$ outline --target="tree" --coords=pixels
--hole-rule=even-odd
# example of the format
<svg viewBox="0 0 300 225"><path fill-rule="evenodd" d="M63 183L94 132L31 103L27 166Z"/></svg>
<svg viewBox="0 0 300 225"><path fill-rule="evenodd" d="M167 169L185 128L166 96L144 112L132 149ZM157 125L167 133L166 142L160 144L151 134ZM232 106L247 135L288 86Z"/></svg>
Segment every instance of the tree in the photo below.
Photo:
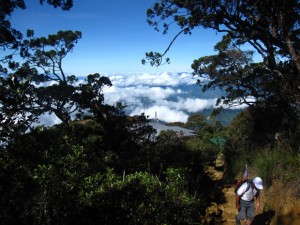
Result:
<svg viewBox="0 0 300 225"><path fill-rule="evenodd" d="M205 83L198 81L204 91L208 89L217 87L225 90L225 95L220 97L217 103L223 103L231 105L245 104L256 107L257 113L252 110L257 116L261 113L276 113L275 117L262 116L266 118L273 118L273 121L268 119L272 131L276 127L277 131L290 135L294 133L295 125L298 121L298 115L300 111L300 86L299 29L299 3L295 0L288 3L284 1L231 1L207 1L163 0L155 3L153 7L147 11L149 25L160 31L161 26L165 34L173 23L177 24L181 30L174 38L163 54L155 53L147 53L146 58L153 65L159 65L163 62L163 58L179 34L192 34L193 29L200 27L212 29L224 34L223 39L215 45L216 55L205 56L195 60L192 65L195 75L210 77L209 81ZM252 60L254 51L242 51L243 44L250 44L257 53L261 55L263 62L255 64Z"/></svg>
<svg viewBox="0 0 300 225"><path fill-rule="evenodd" d="M71 114L78 110L76 103L72 100L72 96L76 90L74 83L78 80L74 75L68 76L65 73L63 69L63 60L69 52L71 52L78 40L81 36L81 32L77 31L60 31L54 35L48 35L48 37L32 38L33 34L33 31L28 31L29 40L24 40L21 54L27 61L23 64L19 70L27 71L26 78L30 77L32 82L43 83L42 87L37 88L37 95L36 103L40 106L44 108L44 112L53 113L66 124L71 120ZM33 73L29 73L32 71L31 68L36 68ZM52 84L48 86L48 82L52 82Z"/></svg>
<svg viewBox="0 0 300 225"><path fill-rule="evenodd" d="M27 30L27 38L23 38L20 32L14 32L13 28L10 33L11 40L2 38L3 50L12 49L13 53L5 57L2 61L1 69L3 73L1 77L1 88L0 92L5 94L0 99L2 107L1 110L1 123L3 126L1 133L2 140L6 139L9 133L23 133L30 127L33 122L37 122L40 115L47 113L51 114L53 113L65 124L70 122L74 113L79 117L87 113L98 113L96 108L100 108L104 101L103 92L104 86L111 86L110 80L106 77L102 77L97 73L88 75L86 81L79 81L75 75L67 75L63 68L63 60L73 49L81 37L81 31L59 31L55 34L48 35L48 37L43 37L35 38L33 30ZM10 10L3 10L3 20L10 22L5 18L12 13L14 8L21 7L25 9L25 5L23 1L14 2L8 1L3 5L8 7ZM72 1L68 0L64 1L50 1L46 1L55 7L61 7L65 10L72 8ZM13 55L19 53L23 60L23 64L14 61ZM44 0L39 2L43 4ZM10 28L10 24L6 25Z"/></svg>
<svg viewBox="0 0 300 225"><path fill-rule="evenodd" d="M281 90L278 96L282 95L289 102L297 105L299 110L300 90L299 80L300 68L299 43L299 3L295 0L287 2L283 0L277 1L243 1L245 0L231 1L227 0L221 1L214 0L212 1L162 0L155 3L152 9L148 9L147 13L149 24L157 30L160 30L160 24L164 21L162 25L163 32L166 33L171 25L175 22L181 29L179 33L191 34L193 29L198 27L209 28L228 35L233 41L237 45L248 43L262 56L265 67L259 69L267 71L257 71L269 74L269 79L278 82ZM177 37L176 35L164 54L154 53L149 53L145 56L154 65L159 65L170 47ZM198 70L196 62L193 67L197 74ZM245 62L244 66L250 66L249 63ZM226 62L227 56L222 62Z"/></svg>
<svg viewBox="0 0 300 225"><path fill-rule="evenodd" d="M201 114L196 114L189 116L185 126L186 127L189 129L191 129L197 131L200 129L202 129L205 125L206 127L207 122L205 116Z"/></svg>
<svg viewBox="0 0 300 225"><path fill-rule="evenodd" d="M1 106L0 111L0 122L1 126L0 131L0 141L3 145L3 143L17 137L19 134L23 134L30 127L32 123L38 120L38 117L41 113L40 109L34 104L35 95L34 92L35 88L28 79L21 79L17 74L13 74L6 77L0 77L0 102Z"/></svg>
<svg viewBox="0 0 300 225"><path fill-rule="evenodd" d="M21 68L19 62L14 61L13 57L26 50L23 41L23 34L11 26L10 19L15 9L26 9L25 1L21 0L5 0L1 2L0 11L0 51L4 53L0 59L0 99L1 111L0 122L1 126L0 133L0 141L2 143L25 132L30 127L33 122L37 121L38 115L42 113L35 103L36 95L34 91L35 87L32 83L32 78L27 74L36 74L37 72L35 68L31 68L25 64ZM59 7L65 10L69 10L73 5L73 0L47 0L47 4L54 6L55 8ZM45 3L45 0L40 0L41 4Z"/></svg>
<svg viewBox="0 0 300 225"><path fill-rule="evenodd" d="M289 58L293 61L296 70L300 71L300 64L299 53L297 49L297 45L299 40L298 31L299 3L295 0L288 2L283 0L279 1L231 1L227 0L221 1L208 1L163 0L154 4L153 9L148 9L147 14L149 19L148 23L159 30L159 20L167 21L163 25L165 34L173 21L186 33L190 32L195 28L199 26L215 29L216 31L228 33L238 40L242 43L248 42L262 55L267 65L271 68L277 69L276 56L276 52ZM279 75L281 71L274 71ZM153 19L158 18L158 20Z"/></svg>
<svg viewBox="0 0 300 225"><path fill-rule="evenodd" d="M12 54L5 55L1 60L1 64L0 66L1 72L6 72L6 68L2 64L8 62L14 64L11 60L13 55L20 49L23 36L21 32L15 29L11 26L10 19L15 9L21 9L26 10L26 5L24 0L5 0L1 2L0 13L0 29L1 33L0 38L0 45L1 51L13 50ZM54 6L55 8L59 7L65 10L69 10L73 5L73 0L47 0L47 4ZM44 4L45 0L40 0L40 4Z"/></svg>
<svg viewBox="0 0 300 225"><path fill-rule="evenodd" d="M36 103L48 113L53 113L64 123L68 123L71 119L71 115L76 112L79 114L83 114L84 110L95 111L95 108L103 104L104 98L102 91L105 86L110 86L112 85L109 79L101 76L97 73L88 75L85 83L79 82L78 78L74 75L67 75L63 68L63 60L73 49L78 41L81 37L81 31L60 31L53 35L48 35L48 37L32 38L23 42L24 47L21 54L27 61L22 65L21 69L28 71L27 77L31 77L33 82L45 84L41 87L37 88L37 101ZM32 31L28 31L28 35L30 38L33 34ZM36 68L34 73L30 74L31 68ZM76 82L80 83L79 86Z"/></svg>
<svg viewBox="0 0 300 225"><path fill-rule="evenodd" d="M77 41L81 36L81 32L65 31L60 31L55 35L49 35L48 38L43 37L39 38L32 38L33 32L28 30L29 40L23 40L21 54L27 61L20 66L15 63L15 71L8 76L5 75L1 77L1 95L0 99L1 103L1 123L4 129L1 130L1 136L3 140L11 134L24 133L33 122L38 121L38 117L42 114L47 113L53 113L64 123L68 123L71 119L72 114L82 115L88 111L91 113L95 113L97 107L101 106L104 100L103 89L106 86L111 86L111 82L107 77L103 77L96 73L88 75L86 81L82 82L78 85L76 83L78 80L75 75L67 76L63 69L63 60L72 49Z"/></svg>

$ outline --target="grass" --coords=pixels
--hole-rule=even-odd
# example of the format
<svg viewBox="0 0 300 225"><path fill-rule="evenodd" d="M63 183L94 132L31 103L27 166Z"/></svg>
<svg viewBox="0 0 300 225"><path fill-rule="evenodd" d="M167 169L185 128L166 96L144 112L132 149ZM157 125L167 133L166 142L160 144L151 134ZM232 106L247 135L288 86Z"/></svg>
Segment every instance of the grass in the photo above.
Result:
<svg viewBox="0 0 300 225"><path fill-rule="evenodd" d="M287 151L278 148L272 149L263 149L257 152L254 157L253 165L255 166L256 170L259 175L263 180L266 187L268 187L276 180L282 181L285 183L291 182L299 177L300 171L300 154L291 151Z"/></svg>

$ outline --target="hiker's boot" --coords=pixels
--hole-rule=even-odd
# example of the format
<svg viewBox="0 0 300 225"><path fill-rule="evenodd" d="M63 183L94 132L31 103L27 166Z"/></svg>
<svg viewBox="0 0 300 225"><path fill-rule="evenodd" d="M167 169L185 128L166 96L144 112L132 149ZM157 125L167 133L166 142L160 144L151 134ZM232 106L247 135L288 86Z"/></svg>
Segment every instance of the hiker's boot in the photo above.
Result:
<svg viewBox="0 0 300 225"><path fill-rule="evenodd" d="M236 225L241 225L240 218L239 220L238 216L236 216Z"/></svg>

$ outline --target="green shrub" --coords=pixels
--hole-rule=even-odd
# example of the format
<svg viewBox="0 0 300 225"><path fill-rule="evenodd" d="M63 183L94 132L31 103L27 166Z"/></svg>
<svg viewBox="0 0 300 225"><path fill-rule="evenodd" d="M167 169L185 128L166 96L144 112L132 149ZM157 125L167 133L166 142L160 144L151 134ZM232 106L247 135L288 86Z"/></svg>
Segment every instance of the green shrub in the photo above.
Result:
<svg viewBox="0 0 300 225"><path fill-rule="evenodd" d="M287 182L297 179L299 175L300 171L300 158L299 154L295 153L296 152L282 150L282 149L275 148L273 149L264 149L256 154L255 153L254 164L257 170L257 174L263 179L266 186L270 186L274 180L281 180Z"/></svg>
<svg viewBox="0 0 300 225"><path fill-rule="evenodd" d="M185 169L180 169L168 168L166 172L166 178L162 181L146 172L138 172L128 175L122 181L121 177L116 176L112 171L108 172L106 176L89 179L86 180L87 184L83 185L84 189L80 195L82 203L87 204L94 210L95 215L89 211L89 217L102 224L154 224L197 224L206 205L199 196L189 194L187 191L187 182L185 174Z"/></svg>

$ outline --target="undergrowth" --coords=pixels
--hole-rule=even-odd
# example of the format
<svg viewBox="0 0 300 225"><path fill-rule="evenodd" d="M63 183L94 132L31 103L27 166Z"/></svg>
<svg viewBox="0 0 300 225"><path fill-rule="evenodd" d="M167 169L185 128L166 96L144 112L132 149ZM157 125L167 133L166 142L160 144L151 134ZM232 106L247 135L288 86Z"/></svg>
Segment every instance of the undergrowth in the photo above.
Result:
<svg viewBox="0 0 300 225"><path fill-rule="evenodd" d="M267 148L268 149L263 149L257 152L254 156L253 165L255 166L257 173L263 180L266 187L269 187L273 181L277 180L282 181L285 183L293 182L295 180L299 178L300 170L300 154L292 151L288 151L278 148L271 149Z"/></svg>

